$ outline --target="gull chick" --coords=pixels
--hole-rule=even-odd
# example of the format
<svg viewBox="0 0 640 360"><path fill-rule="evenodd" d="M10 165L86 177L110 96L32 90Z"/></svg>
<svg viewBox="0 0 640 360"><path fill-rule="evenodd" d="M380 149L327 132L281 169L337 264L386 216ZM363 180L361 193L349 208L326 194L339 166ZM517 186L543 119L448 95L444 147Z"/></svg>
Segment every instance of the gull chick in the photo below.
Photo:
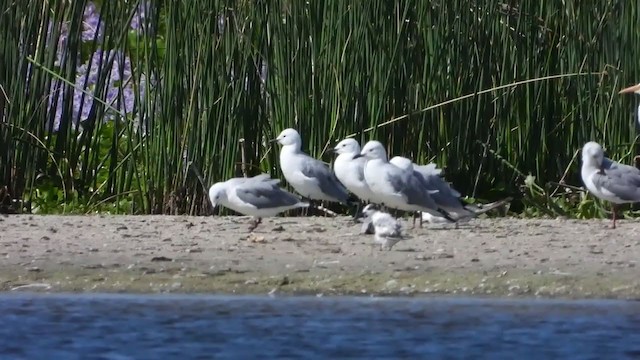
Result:
<svg viewBox="0 0 640 360"><path fill-rule="evenodd" d="M640 202L640 170L634 167L618 163L605 157L601 145L595 142L588 142L583 146L582 153L582 161L581 176L584 184L589 191L595 196L601 199L611 202L613 226L614 230L616 227L616 206L620 204L629 203Z"/></svg>
<svg viewBox="0 0 640 360"><path fill-rule="evenodd" d="M301 151L302 140L299 134L296 130L288 128L282 131L276 139L271 141L277 141L282 147L280 153L280 166L283 174L287 182L300 194L305 198L313 200L336 202L347 204L349 195L346 189L338 180L335 175L326 164L319 160L313 158Z"/></svg>
<svg viewBox="0 0 640 360"><path fill-rule="evenodd" d="M363 209L363 213L366 217L365 223L363 225L363 230L369 227L368 223L373 227L375 236L375 243L380 244L381 250L385 249L390 250L397 243L406 238L402 232L402 223L388 213L377 210L373 204L369 204Z"/></svg>
<svg viewBox="0 0 640 360"><path fill-rule="evenodd" d="M262 174L249 178L233 178L223 182L219 182L213 185L209 190L209 198L214 208L219 205L226 207L244 215L252 216L255 218L249 229L251 233L261 222L263 217L271 217L288 210L309 206L309 204L300 201L296 196L277 186L280 180L276 179L271 179L268 174Z"/></svg>

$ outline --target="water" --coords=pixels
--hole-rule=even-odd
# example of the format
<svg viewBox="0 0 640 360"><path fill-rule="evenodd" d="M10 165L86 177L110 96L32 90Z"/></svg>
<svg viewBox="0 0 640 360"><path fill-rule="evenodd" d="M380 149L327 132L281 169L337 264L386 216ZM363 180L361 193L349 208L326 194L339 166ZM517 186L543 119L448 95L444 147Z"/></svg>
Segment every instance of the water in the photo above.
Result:
<svg viewBox="0 0 640 360"><path fill-rule="evenodd" d="M248 358L347 358L476 358L507 359L524 358L619 359L640 357L640 303L616 301L485 300L453 298L421 298L417 299L375 298L254 297L147 295L9 295L0 295L0 352L2 359L172 359Z"/></svg>

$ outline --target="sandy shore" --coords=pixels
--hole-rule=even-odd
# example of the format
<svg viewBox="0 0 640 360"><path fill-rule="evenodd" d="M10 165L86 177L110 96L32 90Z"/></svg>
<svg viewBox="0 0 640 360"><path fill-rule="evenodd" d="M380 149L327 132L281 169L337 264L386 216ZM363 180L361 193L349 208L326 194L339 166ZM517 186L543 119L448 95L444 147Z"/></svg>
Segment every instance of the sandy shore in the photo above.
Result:
<svg viewBox="0 0 640 360"><path fill-rule="evenodd" d="M617 230L607 228L608 221L493 219L476 219L456 229L450 226L425 224L423 229L407 229L412 238L396 245L391 252L372 248L373 236L359 234L360 225L345 217L269 218L251 235L247 235L248 217L104 216L0 216L0 291L101 292L190 292L256 294L275 293L332 294L463 294L467 295L586 298L640 298L640 221L621 221Z"/></svg>

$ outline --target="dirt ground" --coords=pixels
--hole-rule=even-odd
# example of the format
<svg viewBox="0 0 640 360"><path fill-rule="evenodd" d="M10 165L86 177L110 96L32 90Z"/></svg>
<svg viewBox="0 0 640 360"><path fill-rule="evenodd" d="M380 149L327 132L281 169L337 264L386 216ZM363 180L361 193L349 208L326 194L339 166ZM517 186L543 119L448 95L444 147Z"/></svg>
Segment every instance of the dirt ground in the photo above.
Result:
<svg viewBox="0 0 640 360"><path fill-rule="evenodd" d="M373 247L373 235L359 235L360 226L347 217L268 218L252 235L247 232L249 217L125 216L54 216L0 215L0 291L98 292L162 292L263 294L267 293L333 295L345 294L380 295L460 294L482 296L560 297L569 298L640 298L640 221L620 221L617 229L610 229L608 220L515 219L476 219L455 229L452 225L425 225L423 229L406 226L411 238L399 243L389 252Z"/></svg>

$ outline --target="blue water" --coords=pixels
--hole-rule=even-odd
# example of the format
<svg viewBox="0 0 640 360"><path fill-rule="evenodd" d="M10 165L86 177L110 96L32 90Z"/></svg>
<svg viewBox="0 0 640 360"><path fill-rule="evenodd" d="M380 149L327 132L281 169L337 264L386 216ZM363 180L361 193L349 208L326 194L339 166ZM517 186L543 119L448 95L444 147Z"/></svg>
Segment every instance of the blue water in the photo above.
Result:
<svg viewBox="0 0 640 360"><path fill-rule="evenodd" d="M148 295L0 295L0 359L113 359L310 358L460 358L521 359L525 358L610 359L640 358L640 302L604 301L488 300L452 298L377 298L251 297Z"/></svg>

